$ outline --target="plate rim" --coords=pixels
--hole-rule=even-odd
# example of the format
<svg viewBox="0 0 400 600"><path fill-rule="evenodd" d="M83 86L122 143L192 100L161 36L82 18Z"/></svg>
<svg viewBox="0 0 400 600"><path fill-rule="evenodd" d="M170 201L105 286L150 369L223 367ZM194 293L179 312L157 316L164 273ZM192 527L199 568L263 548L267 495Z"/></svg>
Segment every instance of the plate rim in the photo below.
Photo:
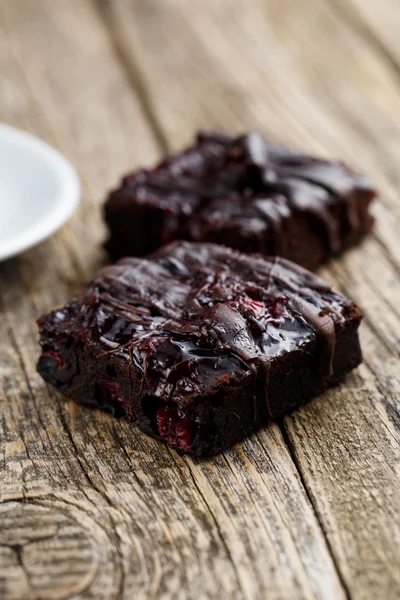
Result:
<svg viewBox="0 0 400 600"><path fill-rule="evenodd" d="M81 188L78 174L70 162L55 148L43 140L28 132L19 129L5 123L0 122L0 137L28 150L42 158L49 168L55 171L60 182L61 193L55 199L54 206L43 217L8 241L0 243L0 261L3 261L29 249L48 238L58 230L72 215L79 203L81 194Z"/></svg>

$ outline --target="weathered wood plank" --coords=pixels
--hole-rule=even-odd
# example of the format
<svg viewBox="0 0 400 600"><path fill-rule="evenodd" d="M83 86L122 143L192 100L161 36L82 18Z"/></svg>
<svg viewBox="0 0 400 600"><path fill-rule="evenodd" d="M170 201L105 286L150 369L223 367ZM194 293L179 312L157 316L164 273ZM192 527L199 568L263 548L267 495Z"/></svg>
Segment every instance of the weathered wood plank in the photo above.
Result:
<svg viewBox="0 0 400 600"><path fill-rule="evenodd" d="M274 425L221 457L198 463L178 455L108 416L63 403L57 394L44 386L35 373L37 338L34 317L77 292L104 259L99 245L104 233L98 212L105 188L114 184L120 172L154 159L159 150L142 107L113 50L107 32L90 2L83 0L39 0L33 4L28 0L0 0L0 109L3 119L34 131L57 145L76 164L84 184L84 196L81 208L68 226L47 242L0 267L2 313L1 374L0 499L0 598L108 598L259 598L342 598L346 596L316 517L279 427Z"/></svg>
<svg viewBox="0 0 400 600"><path fill-rule="evenodd" d="M359 301L367 317L361 334L367 363L348 379L346 386L336 389L283 421L284 434L328 541L347 592L353 598L396 597L400 588L398 561L400 538L398 479L399 461L398 399L400 390L398 283L400 245L397 233L400 221L398 196L399 124L393 117L400 108L399 82L396 70L333 6L322 0L273 0L237 1L234 11L229 0L194 2L187 0L146 1L119 0L98 4L111 25L127 65L139 69L158 122L171 147L181 147L198 127L259 128L284 142L341 157L371 174L382 191L381 203L374 208L378 219L375 236L323 273Z"/></svg>

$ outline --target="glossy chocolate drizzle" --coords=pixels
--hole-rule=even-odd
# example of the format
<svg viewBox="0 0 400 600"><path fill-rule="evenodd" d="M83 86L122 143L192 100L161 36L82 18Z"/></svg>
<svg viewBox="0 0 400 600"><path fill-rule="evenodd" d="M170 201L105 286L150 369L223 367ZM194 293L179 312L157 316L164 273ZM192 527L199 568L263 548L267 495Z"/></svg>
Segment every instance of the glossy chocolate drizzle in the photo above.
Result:
<svg viewBox="0 0 400 600"><path fill-rule="evenodd" d="M268 376L273 361L287 352L300 351L309 343L316 340L320 348L320 367L326 376L331 375L336 331L342 327L349 310L353 305L341 295L333 291L321 278L281 258L264 259L258 255L245 255L219 245L178 242L163 248L148 259L128 258L102 270L74 309L74 321L69 322L71 330L84 332L98 356L112 355L118 360L126 360L143 374L138 394L155 396L183 407L200 397L217 395L224 383L246 376L253 377L255 393L264 393L267 409L272 417L268 402ZM72 315L66 309L57 312L63 328Z"/></svg>
<svg viewBox="0 0 400 600"><path fill-rule="evenodd" d="M176 239L186 239L196 241L210 240L211 233L215 227L216 235L223 227L230 231L235 228L251 234L257 240L253 250L263 253L285 254L285 245L289 242L285 239L284 224L294 214L307 214L317 221L329 253L336 254L344 247L346 235L350 232L355 238L363 232L360 214L376 193L366 179L355 174L342 163L317 159L290 151L286 148L265 140L259 133L254 132L235 138L216 132L201 132L198 136L196 145L179 155L169 157L153 170L140 172L124 179L122 189L135 190L139 203L153 202L155 193L158 200L172 214L164 226L163 243ZM330 209L339 199L344 206L345 216L340 218ZM343 230L343 221L348 223ZM266 239L271 240L266 248Z"/></svg>

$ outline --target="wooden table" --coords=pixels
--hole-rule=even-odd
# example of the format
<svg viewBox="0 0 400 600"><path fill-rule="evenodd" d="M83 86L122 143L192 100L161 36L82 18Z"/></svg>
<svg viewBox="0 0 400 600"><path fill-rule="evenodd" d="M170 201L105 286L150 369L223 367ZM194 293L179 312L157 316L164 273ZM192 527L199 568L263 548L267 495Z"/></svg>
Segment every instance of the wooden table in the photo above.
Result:
<svg viewBox="0 0 400 600"><path fill-rule="evenodd" d="M238 599L395 599L400 595L400 488L399 484L400 306L400 8L397 0L13 0L0 0L0 119L38 134L60 148L77 167L83 184L83 203L68 225L42 245L0 265L1 330L0 493L0 596L1 600L40 599ZM101 246L105 234L100 209L106 192L126 170L155 161L165 150L185 145L199 127L215 126L236 130L257 128L274 138L304 149L344 159L373 178L382 194L374 209L377 221L375 231L363 245L322 270L322 274L361 305L365 316L361 332L365 362L344 384L220 456L202 462L180 455L119 421L98 412L78 408L45 386L34 370L38 352L35 318L80 290L106 259Z"/></svg>

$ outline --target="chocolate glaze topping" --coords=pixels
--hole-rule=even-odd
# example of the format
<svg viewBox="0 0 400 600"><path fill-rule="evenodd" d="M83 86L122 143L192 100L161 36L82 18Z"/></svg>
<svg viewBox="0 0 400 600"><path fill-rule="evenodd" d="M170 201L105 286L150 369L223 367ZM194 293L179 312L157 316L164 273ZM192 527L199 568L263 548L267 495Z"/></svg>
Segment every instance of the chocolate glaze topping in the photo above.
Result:
<svg viewBox="0 0 400 600"><path fill-rule="evenodd" d="M285 255L288 241L284 229L285 223L292 215L307 215L317 223L329 253L336 254L346 246L349 236L355 240L368 230L371 221L364 216L375 192L366 179L355 174L342 163L317 159L294 152L266 140L259 134L254 132L235 138L213 132L200 132L195 145L181 154L169 157L154 169L142 171L124 178L121 188L112 193L105 206L106 218L111 224L114 215L136 202L143 207L161 207L164 211L164 220L158 232L161 244L177 239L200 241L213 240L213 235L230 232L229 240L235 240L237 236L252 240L252 250L270 254ZM343 205L345 214L339 216L331 207L339 202ZM112 252L113 239L108 246Z"/></svg>
<svg viewBox="0 0 400 600"><path fill-rule="evenodd" d="M61 331L69 337L85 336L85 342L96 356L112 355L115 360L127 361L142 373L139 394L159 397L183 407L206 395L215 394L222 379L252 377L259 382L254 388L263 392L268 409L268 375L272 362L286 352L303 351L309 342L316 341L320 345L321 369L327 375L331 374L336 335L355 306L327 285L323 280L300 267L280 258L266 259L258 255L245 255L219 245L181 242L164 247L148 259L127 258L102 270L84 295L51 315L51 331ZM49 315L38 321L43 328L49 325ZM51 351L44 342L44 350Z"/></svg>

